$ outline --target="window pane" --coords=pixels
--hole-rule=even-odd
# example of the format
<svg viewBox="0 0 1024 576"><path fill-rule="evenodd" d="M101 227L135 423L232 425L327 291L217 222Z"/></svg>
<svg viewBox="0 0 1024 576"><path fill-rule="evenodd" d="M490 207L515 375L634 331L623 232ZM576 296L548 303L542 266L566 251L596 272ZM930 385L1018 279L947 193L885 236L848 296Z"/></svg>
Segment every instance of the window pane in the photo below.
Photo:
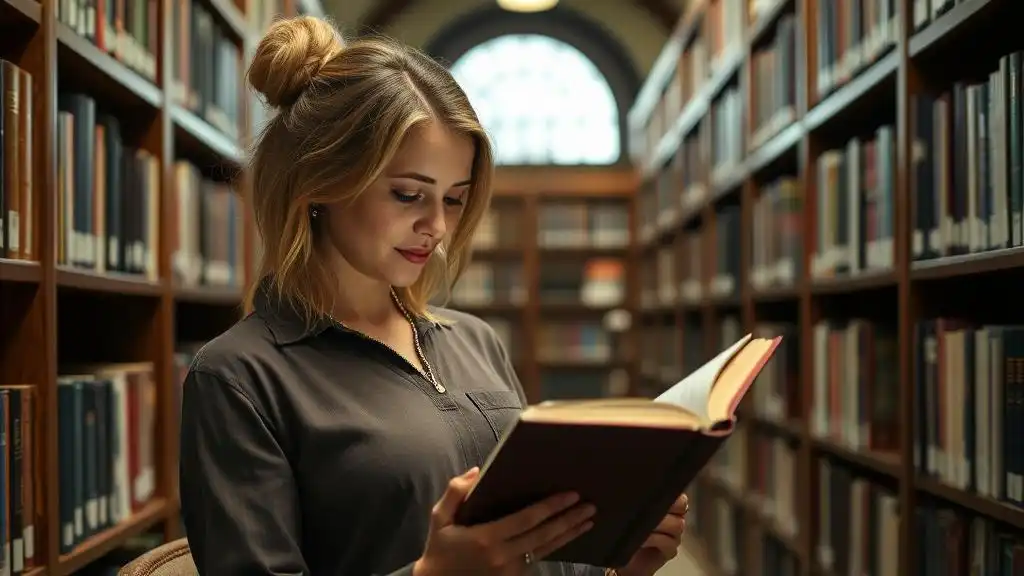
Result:
<svg viewBox="0 0 1024 576"><path fill-rule="evenodd" d="M472 48L452 65L452 74L464 89L494 143L497 164L515 164L600 165L616 163L620 155L619 115L615 98L605 78L593 63L575 47L551 37L531 34L499 36Z"/></svg>

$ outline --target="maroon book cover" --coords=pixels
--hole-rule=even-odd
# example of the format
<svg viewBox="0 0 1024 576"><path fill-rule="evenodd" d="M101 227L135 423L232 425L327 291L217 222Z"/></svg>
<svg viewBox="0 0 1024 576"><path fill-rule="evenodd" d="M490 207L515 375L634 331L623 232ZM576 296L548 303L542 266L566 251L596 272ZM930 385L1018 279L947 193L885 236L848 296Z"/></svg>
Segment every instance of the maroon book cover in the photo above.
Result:
<svg viewBox="0 0 1024 576"><path fill-rule="evenodd" d="M671 507L732 432L735 422L733 411L782 339L752 339L749 335L655 400L635 398L587 400L546 403L528 408L506 433L485 465L478 482L457 513L456 522L465 526L500 519L555 493L576 491L582 500L596 505L594 528L545 559L613 568L627 563Z"/></svg>

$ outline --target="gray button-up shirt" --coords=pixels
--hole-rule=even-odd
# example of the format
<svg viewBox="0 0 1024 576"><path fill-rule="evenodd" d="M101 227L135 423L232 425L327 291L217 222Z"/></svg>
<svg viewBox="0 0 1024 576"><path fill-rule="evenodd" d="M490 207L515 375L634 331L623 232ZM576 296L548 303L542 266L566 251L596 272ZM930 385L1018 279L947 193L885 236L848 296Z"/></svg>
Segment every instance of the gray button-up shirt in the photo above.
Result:
<svg viewBox="0 0 1024 576"><path fill-rule="evenodd" d="M412 563L423 553L431 509L453 477L482 464L504 430L516 418L526 401L506 352L490 325L472 316L451 310L434 310L452 323L415 319L425 356L445 391L440 392L410 364L386 346L327 320L308 327L290 307L260 294L253 313L203 347L194 360L184 384L181 427L180 492L186 530L195 563L203 576L349 576L410 575ZM604 569L578 565L539 563L537 575L600 576Z"/></svg>

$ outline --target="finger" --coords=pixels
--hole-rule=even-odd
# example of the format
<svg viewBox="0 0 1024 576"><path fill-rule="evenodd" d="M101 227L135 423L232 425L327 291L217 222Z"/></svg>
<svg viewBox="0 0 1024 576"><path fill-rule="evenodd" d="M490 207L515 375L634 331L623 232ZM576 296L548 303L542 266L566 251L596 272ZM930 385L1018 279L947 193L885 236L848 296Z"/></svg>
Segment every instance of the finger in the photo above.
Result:
<svg viewBox="0 0 1024 576"><path fill-rule="evenodd" d="M643 546L644 548L657 549L665 558L669 559L674 558L677 553L680 543L679 539L659 532L655 532L649 535Z"/></svg>
<svg viewBox="0 0 1024 576"><path fill-rule="evenodd" d="M510 540L535 528L554 516L564 511L579 501L579 495L574 493L557 495L547 498L520 511L485 525L485 529L500 540Z"/></svg>
<svg viewBox="0 0 1024 576"><path fill-rule="evenodd" d="M435 505L432 512L432 520L439 526L446 526L452 523L456 512L476 480L479 474L479 468L475 467L465 473L450 480L446 489L440 500Z"/></svg>
<svg viewBox="0 0 1024 576"><path fill-rule="evenodd" d="M545 558L582 535L594 527L593 521L588 520L573 527L552 540L534 550L534 557L539 560Z"/></svg>
<svg viewBox="0 0 1024 576"><path fill-rule="evenodd" d="M653 532L661 533L673 537L677 538L682 535L685 525L685 520L680 516L673 514L668 514L659 523Z"/></svg>
<svg viewBox="0 0 1024 576"><path fill-rule="evenodd" d="M536 557L537 551L558 540L564 535L573 531L586 522L590 521L596 510L594 505L586 504L574 508L554 518L510 541L509 547L512 554L519 555L531 551Z"/></svg>
<svg viewBox="0 0 1024 576"><path fill-rule="evenodd" d="M674 514L680 515L684 515L689 509L689 504L687 495L683 494L678 498L676 499L670 508L669 513Z"/></svg>

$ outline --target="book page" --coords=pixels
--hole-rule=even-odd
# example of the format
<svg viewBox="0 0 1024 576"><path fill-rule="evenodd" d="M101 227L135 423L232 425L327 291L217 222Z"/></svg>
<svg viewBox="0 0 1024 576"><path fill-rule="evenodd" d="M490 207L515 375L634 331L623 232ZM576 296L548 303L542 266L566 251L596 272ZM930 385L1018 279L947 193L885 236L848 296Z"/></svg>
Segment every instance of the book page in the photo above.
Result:
<svg viewBox="0 0 1024 576"><path fill-rule="evenodd" d="M541 406L532 406L522 413L521 420L529 422L594 425L656 426L654 427L695 429L703 426L698 416L674 404L666 403L656 403L646 398L611 398L551 403Z"/></svg>
<svg viewBox="0 0 1024 576"><path fill-rule="evenodd" d="M752 340L736 354L717 377L707 403L707 415L711 421L722 421L731 419L737 406L766 363L770 359L782 338L776 337L770 340L761 338Z"/></svg>
<svg viewBox="0 0 1024 576"><path fill-rule="evenodd" d="M653 401L674 404L680 406L700 417L702 421L708 421L708 403L711 390L719 374L725 366L735 355L751 339L752 335L748 334L736 343L696 370L688 376L655 398Z"/></svg>

